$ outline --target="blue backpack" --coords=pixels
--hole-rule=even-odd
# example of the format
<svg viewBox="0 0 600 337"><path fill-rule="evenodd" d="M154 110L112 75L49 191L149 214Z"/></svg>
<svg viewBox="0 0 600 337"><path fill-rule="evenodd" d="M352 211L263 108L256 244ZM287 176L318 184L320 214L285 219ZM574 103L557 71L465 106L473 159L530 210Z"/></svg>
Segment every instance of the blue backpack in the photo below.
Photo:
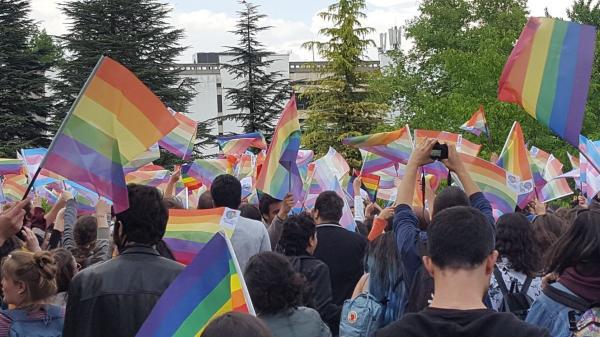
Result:
<svg viewBox="0 0 600 337"><path fill-rule="evenodd" d="M9 333L9 337L61 337L62 335L64 319L61 308L53 305L46 305L45 307L46 317L43 319L33 319L29 317L27 311L15 309L11 310L2 310L1 313L10 319L11 323Z"/></svg>
<svg viewBox="0 0 600 337"><path fill-rule="evenodd" d="M378 301L374 296L369 293L362 293L354 299L345 300L343 307L341 317L339 335L346 337L368 337L383 325L382 324L385 305Z"/></svg>

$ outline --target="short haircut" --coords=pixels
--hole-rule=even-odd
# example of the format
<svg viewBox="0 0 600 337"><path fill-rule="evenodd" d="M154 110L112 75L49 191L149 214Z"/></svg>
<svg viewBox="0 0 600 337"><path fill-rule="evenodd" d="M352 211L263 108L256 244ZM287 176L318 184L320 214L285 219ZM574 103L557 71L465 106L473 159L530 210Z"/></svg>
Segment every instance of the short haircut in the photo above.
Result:
<svg viewBox="0 0 600 337"><path fill-rule="evenodd" d="M86 246L96 241L97 237L97 221L95 217L90 215L85 215L78 218L75 224L73 231L74 239L77 246Z"/></svg>
<svg viewBox="0 0 600 337"><path fill-rule="evenodd" d="M263 221L259 210L256 206L249 204L244 204L239 208L240 211L240 215L245 218L251 219L259 221Z"/></svg>
<svg viewBox="0 0 600 337"><path fill-rule="evenodd" d="M214 206L212 196L210 191L204 191L200 196L198 200L197 210L198 209L209 209L214 208Z"/></svg>
<svg viewBox="0 0 600 337"><path fill-rule="evenodd" d="M163 198L161 192L154 187L134 184L129 184L127 187L128 191L129 205L128 209L120 213L116 214L116 220L121 222L123 233L126 237L128 242L132 242L151 245L157 244L162 238L165 232L168 219L168 211L163 202Z"/></svg>
<svg viewBox="0 0 600 337"><path fill-rule="evenodd" d="M314 220L307 214L303 213L298 215L288 217L283 224L283 231L278 246L282 253L288 256L306 255L306 249L310 240L316 234L316 226Z"/></svg>
<svg viewBox="0 0 600 337"><path fill-rule="evenodd" d="M458 187L454 186L449 186L440 192L436 197L434 201L433 210L433 217L437 213L443 210L451 207L460 206L470 206L470 202L469 198L463 190Z"/></svg>
<svg viewBox="0 0 600 337"><path fill-rule="evenodd" d="M270 206L273 204L279 203L282 201L281 200L274 198L268 194L264 193L262 193L259 199L259 203L260 213L264 215L268 215L269 213Z"/></svg>
<svg viewBox="0 0 600 337"><path fill-rule="evenodd" d="M227 207L233 209L238 209L241 203L241 184L239 180L233 176L228 174L223 174L216 177L212 183L210 191L213 201L215 207Z"/></svg>
<svg viewBox="0 0 600 337"><path fill-rule="evenodd" d="M232 337L273 337L268 327L258 318L248 314L237 312L228 312L212 320L206 327L200 337L219 337L223 336Z"/></svg>
<svg viewBox="0 0 600 337"><path fill-rule="evenodd" d="M336 192L332 191L326 191L321 193L320 193L315 202L314 209L319 212L319 217L324 221L337 223L341 220L344 205L344 201Z"/></svg>
<svg viewBox="0 0 600 337"><path fill-rule="evenodd" d="M428 255L436 266L443 269L470 269L479 266L493 251L495 246L493 229L484 216L479 210L470 207L462 206L456 206L438 212L433 218L431 223L428 228Z"/></svg>

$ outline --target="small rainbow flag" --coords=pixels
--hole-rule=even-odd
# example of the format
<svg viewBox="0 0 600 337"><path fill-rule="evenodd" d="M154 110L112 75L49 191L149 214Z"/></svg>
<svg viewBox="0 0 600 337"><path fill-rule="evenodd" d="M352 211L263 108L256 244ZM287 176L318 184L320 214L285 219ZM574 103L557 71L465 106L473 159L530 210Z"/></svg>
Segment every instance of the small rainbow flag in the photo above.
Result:
<svg viewBox="0 0 600 337"><path fill-rule="evenodd" d="M177 127L158 142L161 147L184 160L190 160L191 158L194 146L194 141L196 137L197 127L198 123L182 113L175 113L174 116L178 123Z"/></svg>
<svg viewBox="0 0 600 337"><path fill-rule="evenodd" d="M376 202L381 206L385 208L387 207L391 207L395 202L397 194L397 188L391 188L387 189L380 189L377 191L377 195Z"/></svg>
<svg viewBox="0 0 600 337"><path fill-rule="evenodd" d="M189 185L188 188L196 186L196 182L198 181L210 188L214 179L218 176L224 174L232 174L233 168L231 161L227 159L198 159L188 165L182 165L182 176L185 175L183 183ZM189 179L190 177L196 180L196 181Z"/></svg>
<svg viewBox="0 0 600 337"><path fill-rule="evenodd" d="M263 150L267 149L267 145L264 136L259 132L250 133L237 135L217 137L217 142L223 154L230 155L240 156L250 147L257 148Z"/></svg>
<svg viewBox="0 0 600 337"><path fill-rule="evenodd" d="M376 196L378 188L379 188L380 176L375 175L371 174L363 174L359 177L361 178L362 185L365 190L369 196L370 200L374 203Z"/></svg>
<svg viewBox="0 0 600 337"><path fill-rule="evenodd" d="M183 264L188 265L198 253L214 235L220 231L224 231L230 239L239 218L239 211L222 207L213 209L193 210L169 209L169 218L164 237L164 239L177 261Z"/></svg>
<svg viewBox="0 0 600 337"><path fill-rule="evenodd" d="M556 158L552 155L550 155L544 173L544 179L549 182L540 190L541 201L548 202L573 194L573 192L569 186L568 181L564 178L556 179L563 174L563 164Z"/></svg>
<svg viewBox="0 0 600 337"><path fill-rule="evenodd" d="M294 95L284 108L273 135L272 141L268 149L265 161L258 175L256 185L256 190L266 193L279 200L283 200L288 192L291 192L298 201L302 193L302 180L296 162L298 152L300 145L300 129L299 116L296 107L296 100Z"/></svg>
<svg viewBox="0 0 600 337"><path fill-rule="evenodd" d="M580 135L579 148L581 154L580 157L585 157L589 165L593 167L596 171L600 172L600 148L597 147L595 143L591 141L583 135Z"/></svg>
<svg viewBox="0 0 600 337"><path fill-rule="evenodd" d="M126 183L128 184L132 183L142 185L157 187L166 183L169 177L170 173L168 170L160 169L162 170L139 170L132 172L128 173L125 177Z"/></svg>
<svg viewBox="0 0 600 337"><path fill-rule="evenodd" d="M3 181L2 188L4 196L7 201L14 202L22 200L25 193L28 185L27 176L20 174L18 175L5 175Z"/></svg>
<svg viewBox="0 0 600 337"><path fill-rule="evenodd" d="M460 127L460 129L470 132L478 136L482 133L489 135L489 131L487 125L483 105L480 105L479 109L473 114L471 118Z"/></svg>
<svg viewBox="0 0 600 337"><path fill-rule="evenodd" d="M462 137L462 135L448 132L444 131L438 131L417 129L415 132L415 144L419 144L424 141L425 138L436 139L441 143L450 144L455 146L458 152L464 153L473 156L477 156L481 148L481 145L473 143Z"/></svg>
<svg viewBox="0 0 600 337"><path fill-rule="evenodd" d="M529 154L526 147L522 130L520 124L515 121L508 136L498 160L497 165L505 170L509 175L508 181L510 186L518 193L519 197L518 204L520 208L524 208L531 200L535 199L534 183L529 161Z"/></svg>
<svg viewBox="0 0 600 337"><path fill-rule="evenodd" d="M23 162L24 161L20 159L4 158L0 158L0 175L16 174L20 174L22 170Z"/></svg>
<svg viewBox="0 0 600 337"><path fill-rule="evenodd" d="M409 126L407 124L404 128L394 131L347 138L342 141L343 144L355 147L375 154L395 162L406 164L413 150L413 143Z"/></svg>
<svg viewBox="0 0 600 337"><path fill-rule="evenodd" d="M177 122L164 105L134 74L122 65L108 57L104 56L99 61L52 142L41 166L49 170L96 191L101 195L113 201L116 214L128 209L128 195L123 170L123 166L148 149L177 126Z"/></svg>
<svg viewBox="0 0 600 337"><path fill-rule="evenodd" d="M596 43L596 27L588 25L583 25L551 18L532 17L528 21L506 63L499 81L498 100L518 104L523 107L526 112L574 146L578 146L590 81Z"/></svg>
<svg viewBox="0 0 600 337"><path fill-rule="evenodd" d="M541 188L545 185L547 181L544 177L544 171L551 155L548 153L534 146L532 146L529 152L530 158L531 169L533 176L534 181L537 188Z"/></svg>
<svg viewBox="0 0 600 337"><path fill-rule="evenodd" d="M227 238L219 233L211 238L190 265L185 268L165 291L138 332L136 337L180 337L199 336L211 320L227 312L232 311L255 314L240 268L236 261L235 254Z"/></svg>
<svg viewBox="0 0 600 337"><path fill-rule="evenodd" d="M373 153L360 149L362 160L361 172L365 174L374 172L382 170L387 168L394 167L394 162L389 159L385 158Z"/></svg>

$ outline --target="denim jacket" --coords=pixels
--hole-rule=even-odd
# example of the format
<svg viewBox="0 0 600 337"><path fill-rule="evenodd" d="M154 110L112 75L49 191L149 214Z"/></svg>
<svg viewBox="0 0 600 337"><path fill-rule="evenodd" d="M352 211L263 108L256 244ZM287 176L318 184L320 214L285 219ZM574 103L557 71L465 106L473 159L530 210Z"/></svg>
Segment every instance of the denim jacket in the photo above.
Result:
<svg viewBox="0 0 600 337"><path fill-rule="evenodd" d="M546 294L542 293L535 301L532 305L526 319L527 323L543 328L547 329L553 337L567 337L571 335L568 313L575 309L573 309L557 302L549 298ZM574 293L558 282L557 282L550 285L562 291L575 295Z"/></svg>

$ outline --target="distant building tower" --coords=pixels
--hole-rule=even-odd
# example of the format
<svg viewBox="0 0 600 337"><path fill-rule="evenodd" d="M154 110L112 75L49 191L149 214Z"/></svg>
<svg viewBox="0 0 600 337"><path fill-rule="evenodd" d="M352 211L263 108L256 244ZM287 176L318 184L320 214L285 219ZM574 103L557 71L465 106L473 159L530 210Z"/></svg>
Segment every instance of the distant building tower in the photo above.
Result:
<svg viewBox="0 0 600 337"><path fill-rule="evenodd" d="M390 47L391 50L399 50L401 45L401 31L402 31L401 27L394 26L388 30L389 39Z"/></svg>

